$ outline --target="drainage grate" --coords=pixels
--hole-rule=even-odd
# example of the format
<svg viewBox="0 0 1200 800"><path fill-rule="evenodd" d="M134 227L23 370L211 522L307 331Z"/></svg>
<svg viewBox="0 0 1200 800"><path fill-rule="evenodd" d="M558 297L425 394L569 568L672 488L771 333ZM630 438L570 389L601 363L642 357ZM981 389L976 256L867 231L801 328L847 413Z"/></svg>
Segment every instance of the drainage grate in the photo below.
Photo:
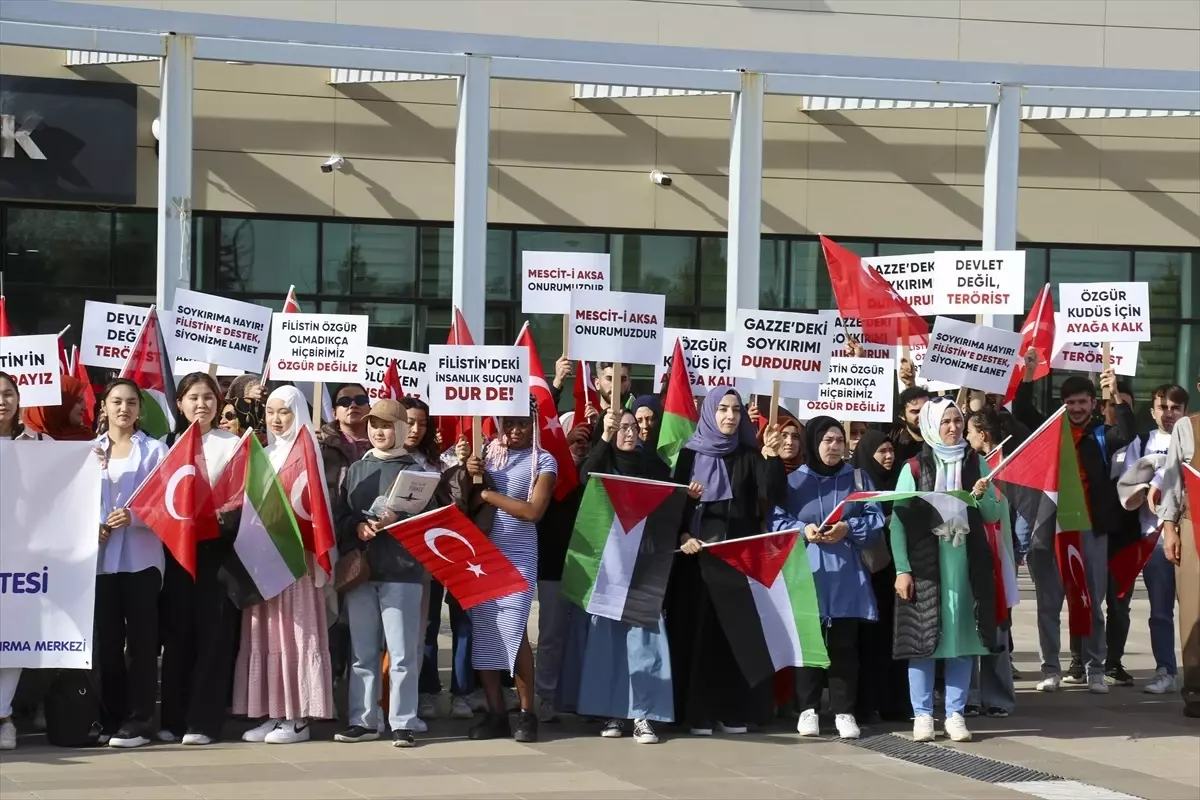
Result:
<svg viewBox="0 0 1200 800"><path fill-rule="evenodd" d="M1037 781L1060 781L1064 779L1059 776L1014 765L933 744L918 743L896 734L879 734L848 743L900 760L987 783L1013 783Z"/></svg>

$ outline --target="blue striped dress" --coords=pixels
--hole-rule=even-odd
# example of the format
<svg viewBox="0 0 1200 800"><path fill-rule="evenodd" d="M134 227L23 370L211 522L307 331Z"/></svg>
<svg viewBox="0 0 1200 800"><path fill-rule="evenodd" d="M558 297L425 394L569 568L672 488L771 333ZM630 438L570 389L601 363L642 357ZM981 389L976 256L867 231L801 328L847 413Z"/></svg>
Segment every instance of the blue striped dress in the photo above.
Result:
<svg viewBox="0 0 1200 800"><path fill-rule="evenodd" d="M468 612L471 620L472 667L476 669L512 672L519 647L525 634L537 579L538 550L536 524L519 520L497 508L490 536L492 542L527 580L530 588L526 591L506 596L477 605ZM498 492L515 499L524 500L528 497L532 475L530 461L535 451L531 448L523 451L509 451L507 462L501 470L488 465L488 472L494 481ZM547 472L556 474L556 460L546 451L538 451L537 476Z"/></svg>

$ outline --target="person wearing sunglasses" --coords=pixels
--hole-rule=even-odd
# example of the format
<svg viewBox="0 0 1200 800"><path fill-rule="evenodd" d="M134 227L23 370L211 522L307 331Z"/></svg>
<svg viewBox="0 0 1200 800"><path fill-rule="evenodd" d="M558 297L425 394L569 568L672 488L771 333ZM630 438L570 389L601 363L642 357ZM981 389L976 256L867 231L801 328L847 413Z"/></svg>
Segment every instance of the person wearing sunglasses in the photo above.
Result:
<svg viewBox="0 0 1200 800"><path fill-rule="evenodd" d="M331 498L337 496L343 484L350 465L360 460L372 448L367 433L367 418L371 402L365 388L359 384L345 384L338 389L334 397L334 420L323 425L317 435L318 441L321 446L327 484Z"/></svg>

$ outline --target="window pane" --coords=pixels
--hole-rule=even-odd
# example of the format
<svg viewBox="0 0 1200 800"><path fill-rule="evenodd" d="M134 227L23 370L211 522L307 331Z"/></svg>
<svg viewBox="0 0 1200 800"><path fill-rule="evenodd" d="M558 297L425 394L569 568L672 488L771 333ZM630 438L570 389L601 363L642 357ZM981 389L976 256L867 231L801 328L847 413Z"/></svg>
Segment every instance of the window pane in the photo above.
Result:
<svg viewBox="0 0 1200 800"><path fill-rule="evenodd" d="M412 349L425 352L430 344L445 344L449 336L450 326L450 308L446 306L435 308L422 308L425 320L423 325ZM485 312L484 344L511 345L515 339L515 331L510 331L508 311L498 309ZM479 335L477 331L472 331L474 340L479 343ZM549 368L546 363L542 368Z"/></svg>
<svg viewBox="0 0 1200 800"><path fill-rule="evenodd" d="M726 287L728 248L728 239L724 237L705 237L700 239L700 302L702 306L724 306L726 302ZM786 290L785 264L786 260L785 243L779 240L763 239L760 246L759 276L760 284L759 304L761 308L782 308L785 302Z"/></svg>
<svg viewBox="0 0 1200 800"><path fill-rule="evenodd" d="M1200 282L1197 278L1192 254L1180 252L1135 252L1135 280L1149 283L1150 304L1152 319L1200 318Z"/></svg>
<svg viewBox="0 0 1200 800"><path fill-rule="evenodd" d="M823 251L818 242L792 242L792 268L790 292L787 305L791 309L818 310L836 308ZM867 257L875 255L875 244L867 242L838 242L843 247L862 256Z"/></svg>
<svg viewBox="0 0 1200 800"><path fill-rule="evenodd" d="M341 302L324 301L320 305L320 313L339 314L366 315L370 317L369 346L408 350L414 350L415 306L408 304Z"/></svg>
<svg viewBox="0 0 1200 800"><path fill-rule="evenodd" d="M1050 280L1052 284L1056 308L1060 308L1058 293L1058 285L1062 283L1113 282L1125 282L1130 280L1130 251L1108 250L1054 249L1049 251L1050 263Z"/></svg>
<svg viewBox="0 0 1200 800"><path fill-rule="evenodd" d="M695 288L697 273L696 237L678 236L615 234L611 237L612 267L611 289L615 291L636 292L665 295L667 304L691 306L695 303Z"/></svg>
<svg viewBox="0 0 1200 800"><path fill-rule="evenodd" d="M420 231L421 265L421 280L420 293L422 297L448 299L452 296L453 247L453 229L449 227L423 227ZM486 263L487 299L512 299L512 232L504 230L489 230Z"/></svg>
<svg viewBox="0 0 1200 800"><path fill-rule="evenodd" d="M317 291L318 223L250 218L220 218L209 223L210 227L200 238L198 254L200 285L210 291L278 293L285 295L293 284L298 294L311 294Z"/></svg>
<svg viewBox="0 0 1200 800"><path fill-rule="evenodd" d="M110 244L112 214L105 212L16 208L9 208L5 248L5 277L7 283L32 283L55 286L109 287Z"/></svg>
<svg viewBox="0 0 1200 800"><path fill-rule="evenodd" d="M517 236L518 258L525 251L606 253L606 235L599 233L544 231L518 231Z"/></svg>
<svg viewBox="0 0 1200 800"><path fill-rule="evenodd" d="M931 253L937 251L950 251L961 250L962 246L955 244L938 243L906 242L904 243L879 243L876 255L881 257L888 256L922 254Z"/></svg>
<svg viewBox="0 0 1200 800"><path fill-rule="evenodd" d="M410 226L325 223L322 232L323 264L322 279L324 292L375 297L413 297L416 293L416 247L417 229Z"/></svg>
<svg viewBox="0 0 1200 800"><path fill-rule="evenodd" d="M1047 274L1047 251L1043 248L1030 248L1018 246L1018 249L1025 250L1026 256L1025 298L1025 309L1031 309L1038 294L1048 281ZM1015 324L1018 328L1023 323L1023 319L1016 319Z"/></svg>

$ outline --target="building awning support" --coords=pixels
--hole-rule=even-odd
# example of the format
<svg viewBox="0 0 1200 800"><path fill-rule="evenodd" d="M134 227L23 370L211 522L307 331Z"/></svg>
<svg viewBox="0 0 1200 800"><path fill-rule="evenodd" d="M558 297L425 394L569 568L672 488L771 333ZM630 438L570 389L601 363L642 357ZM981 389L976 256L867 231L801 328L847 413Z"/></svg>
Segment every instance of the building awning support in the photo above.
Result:
<svg viewBox="0 0 1200 800"><path fill-rule="evenodd" d="M161 63L160 72L161 97L159 116L160 145L158 159L157 258L157 277L156 300L159 309L174 309L175 289L191 287L191 232L192 228L194 40L191 36L171 34L166 37L166 54Z"/></svg>
<svg viewBox="0 0 1200 800"><path fill-rule="evenodd" d="M468 56L466 69L458 84L458 119L456 133L452 278L452 297L454 305L460 309L477 343L484 343L485 317L490 106L490 59L484 56Z"/></svg>
<svg viewBox="0 0 1200 800"><path fill-rule="evenodd" d="M1019 157L1019 140L1021 121L1021 87L1001 85L997 103L988 107L983 197L982 246L983 251L1016 250L1017 228ZM1013 322L1011 315L984 315L984 323L1011 330Z"/></svg>
<svg viewBox="0 0 1200 800"><path fill-rule="evenodd" d="M760 73L744 72L741 76L741 89L732 97L730 158L728 198L727 287L726 330L734 330L739 308L756 309L759 305L763 139L764 113L764 79Z"/></svg>

